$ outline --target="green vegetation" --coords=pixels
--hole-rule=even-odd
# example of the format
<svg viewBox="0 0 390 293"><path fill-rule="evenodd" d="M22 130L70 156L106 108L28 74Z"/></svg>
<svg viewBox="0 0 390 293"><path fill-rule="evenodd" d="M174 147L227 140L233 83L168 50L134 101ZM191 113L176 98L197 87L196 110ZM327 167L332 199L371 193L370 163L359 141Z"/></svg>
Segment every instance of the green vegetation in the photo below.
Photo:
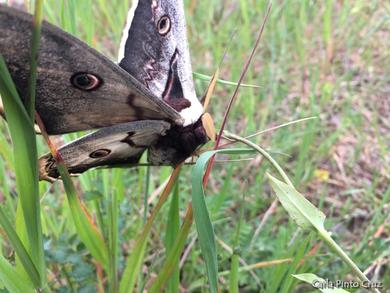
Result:
<svg viewBox="0 0 390 293"><path fill-rule="evenodd" d="M9 124L0 119L0 233L2 253L0 260L0 286L15 292L28 292L31 288L42 287L44 291L75 292L123 292L148 290L159 293L164 286L170 292L179 292L180 287L187 292L207 292L215 271L215 250L218 267L218 284L224 292L308 292L314 289L307 283L316 276L331 280L357 280L356 274L328 245L327 230L344 251L370 280L383 282L384 288L390 288L390 226L389 209L390 187L390 98L390 4L384 0L349 0L343 1L275 0L261 43L244 83L258 87L242 87L225 129L242 137L306 117L318 117L266 132L250 140L269 152L287 174L291 182L272 168L272 163L256 153L240 149L218 156L203 196L200 184L206 157L196 166L186 165L174 172L168 167L92 170L71 180L65 175L64 184L41 182L36 186L35 156L49 151L44 139L37 135L37 150L33 147L35 138L30 118L31 104L25 112L6 74L6 69L0 61L0 86ZM268 2L260 0L212 0L208 1L186 0L187 27L197 90L200 97L207 88L209 78L219 65L221 80L236 83L251 49L267 9ZM43 4L43 17L75 35L114 60L130 0L46 0ZM322 220L312 220L322 236L302 230L276 200L267 172L282 179L291 187L291 184L326 215L325 228ZM209 109L218 128L235 87L230 82L218 82ZM298 194L273 178L272 184L282 201L287 201L284 193ZM196 225L192 224L192 209L187 206L192 200ZM64 135L64 142L73 139L80 134ZM172 176L164 193L159 187ZM20 238L12 234L16 230Z"/></svg>

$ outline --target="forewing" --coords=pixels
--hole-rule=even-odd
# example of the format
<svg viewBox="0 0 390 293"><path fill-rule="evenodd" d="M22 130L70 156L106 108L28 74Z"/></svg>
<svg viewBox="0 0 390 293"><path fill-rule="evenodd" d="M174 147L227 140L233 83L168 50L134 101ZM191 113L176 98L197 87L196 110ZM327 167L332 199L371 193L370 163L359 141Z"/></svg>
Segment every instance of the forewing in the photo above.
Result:
<svg viewBox="0 0 390 293"><path fill-rule="evenodd" d="M180 125L182 120L179 114L160 99L154 96L147 88L128 73L99 53L82 42L56 27L44 22L42 28L42 35L39 53L36 108L43 120L49 134L57 134L109 126L130 121L152 119L160 119L170 121ZM4 56L19 93L24 101L28 98L27 83L29 74L30 46L32 23L32 16L0 4L0 53Z"/></svg>
<svg viewBox="0 0 390 293"><path fill-rule="evenodd" d="M163 121L145 120L121 124L105 128L83 137L59 148L61 156L70 173L75 174L81 173L91 168L102 166L113 166L119 164L133 164L137 163L144 150L157 141L170 128L170 124ZM50 177L55 178L59 177L56 167L55 159L49 154L39 158L40 172L40 177L43 179Z"/></svg>

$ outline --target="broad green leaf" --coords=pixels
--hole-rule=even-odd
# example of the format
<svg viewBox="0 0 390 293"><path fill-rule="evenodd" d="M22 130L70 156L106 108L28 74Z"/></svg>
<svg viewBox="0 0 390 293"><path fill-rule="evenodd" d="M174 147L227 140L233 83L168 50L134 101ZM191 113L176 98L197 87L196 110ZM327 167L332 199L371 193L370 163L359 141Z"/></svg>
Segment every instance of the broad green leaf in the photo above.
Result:
<svg viewBox="0 0 390 293"><path fill-rule="evenodd" d="M326 288L330 286L328 284L327 286L327 281L311 273L304 273L302 274L291 275L295 278L305 282L311 285L315 288L324 293L347 293L349 292L341 288Z"/></svg>

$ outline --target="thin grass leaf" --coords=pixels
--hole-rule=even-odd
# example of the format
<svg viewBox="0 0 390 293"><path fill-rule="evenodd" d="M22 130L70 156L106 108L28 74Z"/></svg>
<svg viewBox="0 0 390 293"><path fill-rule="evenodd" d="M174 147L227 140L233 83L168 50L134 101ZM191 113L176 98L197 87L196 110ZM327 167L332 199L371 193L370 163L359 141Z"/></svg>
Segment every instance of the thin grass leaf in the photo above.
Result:
<svg viewBox="0 0 390 293"><path fill-rule="evenodd" d="M33 24L33 28L31 44L30 55L30 75L28 81L28 86L29 98L26 102L26 109L32 123L34 123L35 115L36 86L37 78L38 54L40 43L41 32L42 16L42 12L43 0L35 0L35 10Z"/></svg>
<svg viewBox="0 0 390 293"><path fill-rule="evenodd" d="M70 211L78 234L84 244L95 259L96 259L107 271L109 267L108 262L108 255L106 245L102 235L93 222L79 198L76 190L68 172L68 171L64 165L57 162L57 168L61 176L64 186L66 193Z"/></svg>
<svg viewBox="0 0 390 293"><path fill-rule="evenodd" d="M22 206L20 197L17 202L16 214L15 219L15 230L21 242L24 246L25 247L27 247L26 243L28 243L28 234L26 229ZM15 268L19 273L22 277L23 275L26 280L26 278L30 278L22 259L20 258L18 254L16 254L15 263Z"/></svg>
<svg viewBox="0 0 390 293"><path fill-rule="evenodd" d="M243 149L229 149L225 150L219 150L206 152L201 155L197 161L192 174L192 201L196 226L198 234L199 242L206 267L210 289L210 292L218 292L218 280L217 282L218 270L217 257L214 232L204 197L203 178L205 169L210 159L217 153L228 154L244 154L253 153L253 150Z"/></svg>
<svg viewBox="0 0 390 293"><path fill-rule="evenodd" d="M193 72L193 77L198 80L210 82L213 78L215 76L210 76L203 74L195 72ZM216 83L231 86L236 86L239 84L236 82L234 82L221 79L216 79ZM240 87L253 88L262 88L262 86L246 84L240 84Z"/></svg>
<svg viewBox="0 0 390 293"><path fill-rule="evenodd" d="M108 226L108 238L109 260L109 273L108 271L110 281L109 284L110 288L110 292L118 292L119 287L118 278L118 271L117 273L118 265L118 249L119 245L118 238L118 200L116 191L112 191L111 197L109 201L108 210L108 219L109 217Z"/></svg>
<svg viewBox="0 0 390 293"><path fill-rule="evenodd" d="M300 236L303 231L299 231L297 235L297 239L301 239L299 241L295 241L290 245L289 249L289 253L293 258L291 265L287 266L281 266L285 268L284 270L283 276L279 283L281 284L275 288L276 292L291 292L294 288L294 284L298 282L294 278L288 277L285 276L291 276L292 274L296 274L302 272L306 269L307 263L303 261L305 256L310 250L312 241L316 233L310 233L307 237L303 238Z"/></svg>
<svg viewBox="0 0 390 293"><path fill-rule="evenodd" d="M306 283L311 285L315 288L324 293L347 293L349 292L341 288L327 288L327 281L311 273L304 273L302 274L293 274L292 276L297 279L305 282Z"/></svg>
<svg viewBox="0 0 390 293"><path fill-rule="evenodd" d="M234 247L232 256L231 261L231 268L229 278L229 292L232 293L238 293L239 291L239 272L240 242L240 235L244 212L245 195L244 193L240 209L238 225L237 224L236 233L233 241L233 247Z"/></svg>
<svg viewBox="0 0 390 293"><path fill-rule="evenodd" d="M231 263L229 277L229 293L238 293L239 291L239 284L238 280L239 272L239 253L238 253L235 251L232 256L231 259Z"/></svg>
<svg viewBox="0 0 390 293"><path fill-rule="evenodd" d="M13 266L0 254L0 282L6 287L9 292L22 293L33 293L35 292L34 288L31 287L27 284L31 284L27 281L29 280L24 280Z"/></svg>
<svg viewBox="0 0 390 293"><path fill-rule="evenodd" d="M172 248L167 256L166 260L158 276L150 289L150 293L157 293L162 292L168 280L177 267L177 263L182 252L192 225L193 215L192 208L190 204L187 210L185 220L184 218L183 224Z"/></svg>
<svg viewBox="0 0 390 293"><path fill-rule="evenodd" d="M169 195L174 183L178 176L180 171L181 165L179 165L174 171L171 176L168 183L159 199L159 200L155 207L152 211L150 216L145 226L140 235L137 239L136 243L130 255L127 260L125 268L120 284L119 292L121 293L134 292L135 285L138 274L139 275L147 243L148 236L152 227L152 225L158 213L163 205L166 201Z"/></svg>
<svg viewBox="0 0 390 293"><path fill-rule="evenodd" d="M13 144L13 151L15 162L15 172L17 189L23 213L24 221L26 228L28 240L25 244L27 249L39 273L40 279L40 283L38 287L43 285L45 277L45 270L41 224L40 215L40 204L38 182L37 152L34 127L20 99L4 60L0 54L0 94L1 94L9 129ZM34 285L38 285L35 281L35 276L30 275L30 279L34 280Z"/></svg>
<svg viewBox="0 0 390 293"><path fill-rule="evenodd" d="M219 134L214 145L214 149L216 150L219 148L222 137L223 132L225 128L230 113L233 105L238 95L239 90L243 80L247 73L250 65L256 52L261 40L266 23L269 17L272 5L273 4L269 3L267 11L262 24L260 28L254 45L250 54L245 63L240 75L237 85L231 98L230 99L229 103L224 115ZM207 167L206 173L205 173L203 181L204 186L206 186L208 181L209 174L210 174L214 164L214 159L212 159Z"/></svg>
<svg viewBox="0 0 390 293"><path fill-rule="evenodd" d="M217 68L211 79L208 87L206 91L206 95L204 99L204 101L203 108L206 113L208 108L212 95L214 92L219 75L219 68Z"/></svg>
<svg viewBox="0 0 390 293"><path fill-rule="evenodd" d="M175 239L177 239L180 228L179 202L179 182L176 182L171 200L170 209L168 215L165 241L166 255L169 255L174 248ZM179 260L177 257L173 270L172 275L169 279L167 286L167 292L172 293L178 293L180 288L180 275Z"/></svg>
<svg viewBox="0 0 390 293"><path fill-rule="evenodd" d="M16 232L9 221L2 208L0 206L0 223L8 237L23 266L31 281L35 287L40 287L40 276L38 270L32 260L30 256Z"/></svg>

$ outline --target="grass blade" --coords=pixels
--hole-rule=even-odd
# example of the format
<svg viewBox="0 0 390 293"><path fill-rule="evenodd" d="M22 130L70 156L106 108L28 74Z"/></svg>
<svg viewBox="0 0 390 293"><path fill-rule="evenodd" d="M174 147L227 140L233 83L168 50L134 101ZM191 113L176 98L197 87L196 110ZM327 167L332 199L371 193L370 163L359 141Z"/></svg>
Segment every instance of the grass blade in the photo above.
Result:
<svg viewBox="0 0 390 293"><path fill-rule="evenodd" d="M23 213L28 239L25 245L39 273L40 279L39 287L43 285L45 277L45 268L43 250L42 231L40 217L40 206L38 181L37 151L34 127L20 99L4 60L0 55L0 90L10 133L13 144L13 150L15 162L15 172L17 189ZM30 276L33 280L36 276Z"/></svg>
<svg viewBox="0 0 390 293"><path fill-rule="evenodd" d="M219 134L214 145L214 149L216 150L219 148L222 137L223 132L225 128L231 110L234 103L237 98L240 87L241 84L248 71L250 65L260 43L267 20L268 20L272 5L269 4L265 17L261 26L257 37L254 45L250 54L245 63L240 75L237 85L233 94L230 100L222 121ZM209 175L214 164L214 159L212 159L209 164L206 171L203 181L205 186L207 185Z"/></svg>
<svg viewBox="0 0 390 293"><path fill-rule="evenodd" d="M180 228L179 203L179 182L176 182L171 200L170 210L169 211L167 223L165 243L166 250L166 254L169 255L174 248L175 240L178 236ZM171 277L168 282L167 288L167 292L172 293L179 293L180 278L179 263L178 257L174 263L173 273Z"/></svg>
<svg viewBox="0 0 390 293"><path fill-rule="evenodd" d="M35 292L34 288L28 286L29 282L26 280L24 280L12 265L1 255L0 256L0 282L7 288L9 292L22 293L33 293Z"/></svg>
<svg viewBox="0 0 390 293"><path fill-rule="evenodd" d="M40 128L42 135L46 141L52 154L56 161L56 165L64 186L67 197L67 201L71 212L72 218L78 234L82 241L96 260L101 263L107 271L109 267L108 262L108 252L102 235L95 225L86 208L82 203L78 195L69 173L63 161L59 152L57 151L55 146L51 143L42 121L38 114L36 112L36 121Z"/></svg>
<svg viewBox="0 0 390 293"><path fill-rule="evenodd" d="M21 240L18 236L15 230L12 226L4 212L2 208L0 208L0 223L7 235L25 270L30 278L35 287L40 287L40 276L38 271L29 254L23 244Z"/></svg>
<svg viewBox="0 0 390 293"><path fill-rule="evenodd" d="M253 153L253 150L241 149L229 149L225 150L219 150L206 152L201 155L197 161L192 174L192 201L194 213L194 217L198 233L199 242L206 265L210 289L210 292L218 292L218 284L217 280L218 272L217 255L216 251L215 238L213 228L204 198L203 177L205 169L210 159L217 153L230 154L242 154Z"/></svg>
<svg viewBox="0 0 390 293"><path fill-rule="evenodd" d="M166 261L163 266L160 273L155 281L152 286L150 290L151 293L156 293L163 292L165 285L169 278L175 270L177 266L177 263L181 254L185 244L192 225L192 221L193 217L191 205L189 205L186 214L182 227L176 239L172 248L167 256Z"/></svg>
<svg viewBox="0 0 390 293"><path fill-rule="evenodd" d="M108 238L109 260L109 277L110 281L109 283L111 292L118 292L119 287L118 280L118 274L117 270L118 264L118 249L119 245L118 238L118 200L116 191L112 191L112 194L108 206L108 216L109 220L108 225Z"/></svg>
<svg viewBox="0 0 390 293"><path fill-rule="evenodd" d="M195 79L200 79L198 80L210 82L214 77L215 76L210 76L203 74L195 72L193 72L193 75ZM238 83L221 79L216 79L216 83L231 86L238 86ZM240 87L253 88L261 88L262 86L247 84L240 83Z"/></svg>
<svg viewBox="0 0 390 293"><path fill-rule="evenodd" d="M36 87L37 75L38 57L37 59L39 49L41 32L42 16L42 0L35 0L35 11L34 15L33 28L30 57L30 74L28 82L28 86L29 98L26 102L26 107L29 117L34 124L35 114Z"/></svg>
<svg viewBox="0 0 390 293"><path fill-rule="evenodd" d="M119 292L124 293L130 292L134 292L135 285L138 274L139 275L141 266L145 252L146 247L147 243L147 238L150 232L153 223L158 213L163 205L167 199L169 195L174 183L178 176L180 171L181 165L179 165L174 171L171 176L168 183L159 199L158 203L153 210L145 226L137 240L131 254L126 261L126 265L120 284Z"/></svg>
<svg viewBox="0 0 390 293"><path fill-rule="evenodd" d="M232 293L238 293L239 291L239 271L240 243L240 233L243 220L244 211L245 195L245 193L242 200L241 208L240 206L239 221L236 230L236 234L233 241L233 247L234 247L232 256L231 261L231 266L229 284L229 292Z"/></svg>

